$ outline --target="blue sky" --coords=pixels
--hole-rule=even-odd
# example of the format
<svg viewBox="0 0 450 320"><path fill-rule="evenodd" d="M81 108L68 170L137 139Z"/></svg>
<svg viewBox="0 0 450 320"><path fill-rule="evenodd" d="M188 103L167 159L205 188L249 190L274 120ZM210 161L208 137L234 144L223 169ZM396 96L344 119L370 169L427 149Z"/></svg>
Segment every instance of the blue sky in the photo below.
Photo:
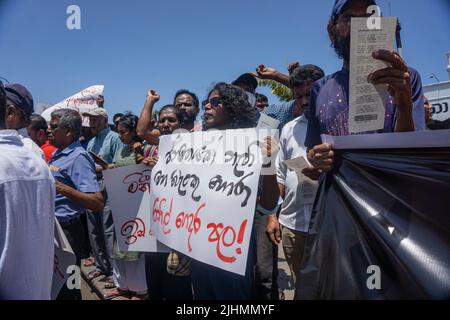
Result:
<svg viewBox="0 0 450 320"><path fill-rule="evenodd" d="M160 106L172 102L174 93L181 88L192 90L203 100L213 83L220 81L230 82L243 72L253 71L260 63L285 71L287 64L295 60L319 65L329 74L341 68L341 62L330 47L326 27L333 0L176 0L135 0L121 1L99 0L0 0L0 77L26 85L33 94L36 103L55 103L80 90L95 84L105 84L106 107L111 114L128 109L139 114L148 88L156 88L161 94ZM390 1L392 14L400 18L403 28L404 53L406 60L422 74L424 85L433 82L428 76L433 72L443 81L448 80L445 53L450 51L450 0L378 0L384 15L388 17ZM81 30L66 29L67 8L71 3L81 7ZM259 92L268 93L268 89L262 88ZM271 102L278 101L271 95Z"/></svg>

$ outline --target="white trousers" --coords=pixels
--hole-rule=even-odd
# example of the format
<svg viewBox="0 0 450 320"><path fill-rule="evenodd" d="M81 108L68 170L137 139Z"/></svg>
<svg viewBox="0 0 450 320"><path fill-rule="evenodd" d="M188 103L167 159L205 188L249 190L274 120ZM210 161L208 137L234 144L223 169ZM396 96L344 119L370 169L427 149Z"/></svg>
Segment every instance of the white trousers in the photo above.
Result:
<svg viewBox="0 0 450 320"><path fill-rule="evenodd" d="M141 253L139 260L133 261L126 261L118 259L112 259L113 263L113 280L116 287L122 290L126 291L130 291L134 292L138 294L143 294L147 293L147 286L145 268L145 255Z"/></svg>

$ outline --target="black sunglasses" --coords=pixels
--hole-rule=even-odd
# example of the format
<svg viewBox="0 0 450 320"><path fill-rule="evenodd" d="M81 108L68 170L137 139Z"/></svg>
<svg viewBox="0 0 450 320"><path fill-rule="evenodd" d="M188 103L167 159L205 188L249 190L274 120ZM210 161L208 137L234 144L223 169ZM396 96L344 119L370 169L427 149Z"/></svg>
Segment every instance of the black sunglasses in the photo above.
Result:
<svg viewBox="0 0 450 320"><path fill-rule="evenodd" d="M211 98L208 102L208 100L206 100L202 102L202 107L205 108L207 104L210 104L213 108L217 108L219 106L220 102L220 97L213 97L215 98Z"/></svg>

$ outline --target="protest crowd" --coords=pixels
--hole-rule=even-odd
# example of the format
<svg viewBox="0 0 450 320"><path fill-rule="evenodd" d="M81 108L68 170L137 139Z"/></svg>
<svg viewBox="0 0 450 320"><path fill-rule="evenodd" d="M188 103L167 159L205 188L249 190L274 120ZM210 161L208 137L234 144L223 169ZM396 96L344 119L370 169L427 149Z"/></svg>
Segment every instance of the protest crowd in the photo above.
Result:
<svg viewBox="0 0 450 320"><path fill-rule="evenodd" d="M174 94L172 104L157 107L160 98L156 83L148 90L140 114L125 112L113 115L108 112L108 99L102 95L95 96L95 106L84 112L69 108L59 108L52 111L49 119L34 113L33 95L21 84L2 84L0 100L0 299L42 299L81 300L81 290L63 284L57 295L51 296L53 279L58 262L54 257L55 237L59 226L70 245L76 266L95 267L88 275L88 279L105 278L105 300L123 296L136 300L283 300L283 294L278 285L278 247L281 246L292 275L294 288L301 288L301 265L308 236L315 197L321 181L336 166L333 145L322 142L321 135L344 136L352 134L349 128L350 34L350 17L368 17L367 6L376 4L374 0L336 0L327 27L332 46L343 63L343 69L326 76L319 63L303 65L297 61L289 65L286 73L255 63L255 70L237 77L234 81L217 83L209 92L197 94L182 88ZM265 155L274 156L274 172L260 175L258 184L244 275L225 270L172 249L165 252L124 251L120 247L111 204L113 200L104 179L108 171L141 164L151 170L167 155L159 153L166 138L182 130L192 133L256 128L259 122L268 117L277 120L278 139L267 137L259 145ZM421 76L394 51L378 50L373 53L373 58L389 65L366 76L370 84L388 86L389 97L385 103L384 129L363 132L369 134L449 129L448 123L433 120L429 103L422 90ZM270 105L267 97L257 92L259 79L276 81L292 90L293 101ZM303 158L306 164L299 171L292 168L292 160ZM305 180L310 189L305 193ZM202 103L198 95L205 95Z"/></svg>

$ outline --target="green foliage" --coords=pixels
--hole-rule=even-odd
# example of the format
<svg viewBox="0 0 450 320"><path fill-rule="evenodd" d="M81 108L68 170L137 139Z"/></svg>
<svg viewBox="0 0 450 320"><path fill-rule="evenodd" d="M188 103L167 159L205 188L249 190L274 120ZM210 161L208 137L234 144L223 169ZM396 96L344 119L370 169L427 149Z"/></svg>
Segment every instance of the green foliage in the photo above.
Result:
<svg viewBox="0 0 450 320"><path fill-rule="evenodd" d="M263 86L271 88L272 92L272 94L276 95L281 100L279 101L285 102L292 101L294 98L292 92L292 90L288 87L273 80L262 79L258 79L258 85Z"/></svg>

